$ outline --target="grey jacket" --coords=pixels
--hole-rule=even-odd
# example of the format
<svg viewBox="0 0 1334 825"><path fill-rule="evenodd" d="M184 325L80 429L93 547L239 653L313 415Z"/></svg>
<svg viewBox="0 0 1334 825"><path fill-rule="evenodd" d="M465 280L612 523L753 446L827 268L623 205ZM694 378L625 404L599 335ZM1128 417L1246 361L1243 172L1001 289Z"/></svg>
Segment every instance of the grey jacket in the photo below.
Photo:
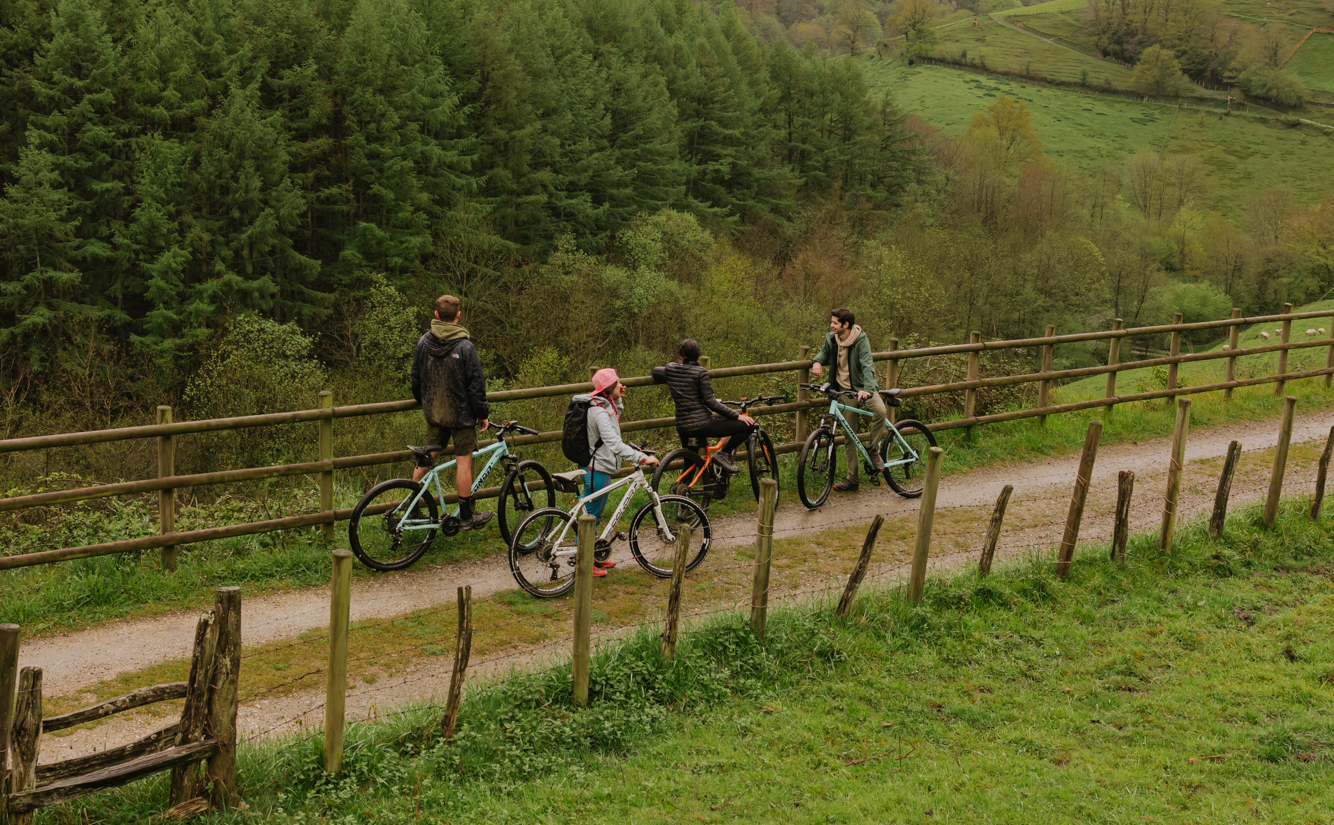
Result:
<svg viewBox="0 0 1334 825"><path fill-rule="evenodd" d="M592 462L592 468L597 472L613 474L619 471L622 459L638 465L648 457L622 440L618 416L610 410L611 401L598 397L590 407L588 413L588 441L590 448L597 446ZM574 401L588 401L593 397L588 394L574 396ZM618 410L623 410L623 402L616 402ZM602 443L597 447L600 438Z"/></svg>

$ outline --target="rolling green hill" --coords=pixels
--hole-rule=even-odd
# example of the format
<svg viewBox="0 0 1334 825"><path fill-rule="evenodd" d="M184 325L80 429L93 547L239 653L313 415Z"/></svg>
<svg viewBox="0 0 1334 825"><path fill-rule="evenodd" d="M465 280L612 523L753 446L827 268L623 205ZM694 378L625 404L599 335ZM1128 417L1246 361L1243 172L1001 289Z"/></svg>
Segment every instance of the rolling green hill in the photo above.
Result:
<svg viewBox="0 0 1334 825"><path fill-rule="evenodd" d="M986 66L1018 72L1033 73L1064 81L1081 81L1086 75L1090 83L1110 83L1118 88L1125 88L1130 81L1131 69L1111 61L1102 60L1058 43L1049 42L1037 34L1017 30L983 15L974 26L972 17L937 28L938 45L935 53L957 60L965 49L969 60L984 60Z"/></svg>
<svg viewBox="0 0 1334 825"><path fill-rule="evenodd" d="M1318 32L1311 35L1287 64L1316 95L1316 99L1328 102L1334 99L1334 34Z"/></svg>

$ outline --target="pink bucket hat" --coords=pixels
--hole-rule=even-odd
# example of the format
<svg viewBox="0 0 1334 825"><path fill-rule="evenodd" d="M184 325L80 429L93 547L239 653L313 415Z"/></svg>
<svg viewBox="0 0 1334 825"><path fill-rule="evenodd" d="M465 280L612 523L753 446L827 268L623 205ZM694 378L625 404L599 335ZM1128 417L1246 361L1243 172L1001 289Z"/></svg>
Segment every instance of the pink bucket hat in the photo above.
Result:
<svg viewBox="0 0 1334 825"><path fill-rule="evenodd" d="M592 377L592 381L594 388L594 393L601 393L605 390L616 385L619 381L618 373L613 369L609 368L604 368L597 371Z"/></svg>

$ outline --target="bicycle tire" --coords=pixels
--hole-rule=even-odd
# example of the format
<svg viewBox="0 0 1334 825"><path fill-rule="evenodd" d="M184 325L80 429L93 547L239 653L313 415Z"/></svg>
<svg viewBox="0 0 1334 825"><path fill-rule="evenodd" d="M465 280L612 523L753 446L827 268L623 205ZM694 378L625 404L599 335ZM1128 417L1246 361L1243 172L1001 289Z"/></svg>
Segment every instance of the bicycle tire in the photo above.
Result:
<svg viewBox="0 0 1334 825"><path fill-rule="evenodd" d="M424 532L424 540L403 550L406 538L411 540L413 533L405 533L393 526L402 515L402 507L420 490L421 484L405 479L392 479L374 486L363 496L353 510L349 523L349 543L354 554L369 568L383 572L403 569L417 561L426 552L436 535L436 527ZM429 491L422 494L419 505L424 505L432 522L438 522L437 504Z"/></svg>
<svg viewBox="0 0 1334 825"><path fill-rule="evenodd" d="M772 478L777 484L779 480L779 471L776 451L768 434L761 429L748 438L747 451L747 460L752 492L757 502L760 498L760 482L764 477ZM778 502L776 498L775 508Z"/></svg>
<svg viewBox="0 0 1334 825"><path fill-rule="evenodd" d="M652 521L652 535L640 536L645 516L654 516L654 509L651 501L638 511L631 523L628 534L628 541L633 557L647 571L659 578L672 577L675 557L675 537L669 540L656 522L656 516ZM670 495L659 497L664 517L679 524L691 524L691 547L688 551L685 572L691 572L706 558L711 542L711 526L706 513L695 501L685 496Z"/></svg>
<svg viewBox="0 0 1334 825"><path fill-rule="evenodd" d="M556 495L552 478L548 470L538 461L526 460L518 463L508 472L502 484L497 502L497 523L502 539L507 547L511 542L514 528L530 513L536 510L556 506ZM538 489L533 489L539 482L543 486Z"/></svg>
<svg viewBox="0 0 1334 825"><path fill-rule="evenodd" d="M523 519L515 529L513 539L509 547L508 556L511 571L516 581L523 590L538 598L554 598L568 592L575 582L575 554L556 555L558 550L575 550L577 546L577 530L564 528L572 519L568 512L553 507L536 510ZM565 538L558 548L552 541L551 537L559 534L565 530Z"/></svg>
<svg viewBox="0 0 1334 825"><path fill-rule="evenodd" d="M660 462L649 481L654 492L660 496L669 495L682 495L690 499L700 506L702 510L707 511L713 498L709 491L713 481L706 470L705 475L688 488L683 480L687 475L693 477L704 463L704 459L693 450L685 448L670 451ZM683 462L681 467L669 469L670 465L678 460Z"/></svg>
<svg viewBox="0 0 1334 825"><path fill-rule="evenodd" d="M832 489L838 466L838 453L834 435L829 429L821 427L810 434L800 452L797 474L797 487L799 498L807 509L817 509L825 503Z"/></svg>
<svg viewBox="0 0 1334 825"><path fill-rule="evenodd" d="M926 457L930 448L937 446L936 439L926 425L917 420L908 419L895 424L900 433L918 455L918 459L912 462L886 468L884 476L890 487L903 498L917 498L922 495L924 482ZM887 464L907 456L901 444L891 434L882 446L882 457Z"/></svg>

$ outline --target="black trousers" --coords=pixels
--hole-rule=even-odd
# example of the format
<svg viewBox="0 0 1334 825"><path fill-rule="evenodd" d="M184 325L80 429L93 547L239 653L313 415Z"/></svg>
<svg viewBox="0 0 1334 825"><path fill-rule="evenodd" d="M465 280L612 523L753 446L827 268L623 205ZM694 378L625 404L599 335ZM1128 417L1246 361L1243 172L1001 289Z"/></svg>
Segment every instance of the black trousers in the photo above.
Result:
<svg viewBox="0 0 1334 825"><path fill-rule="evenodd" d="M738 447L746 442L750 433L758 428L758 424L748 425L738 420L717 418L713 420L704 428L689 431L677 430L683 447L687 447L689 438L719 438L730 436L722 451L729 455L733 454Z"/></svg>

